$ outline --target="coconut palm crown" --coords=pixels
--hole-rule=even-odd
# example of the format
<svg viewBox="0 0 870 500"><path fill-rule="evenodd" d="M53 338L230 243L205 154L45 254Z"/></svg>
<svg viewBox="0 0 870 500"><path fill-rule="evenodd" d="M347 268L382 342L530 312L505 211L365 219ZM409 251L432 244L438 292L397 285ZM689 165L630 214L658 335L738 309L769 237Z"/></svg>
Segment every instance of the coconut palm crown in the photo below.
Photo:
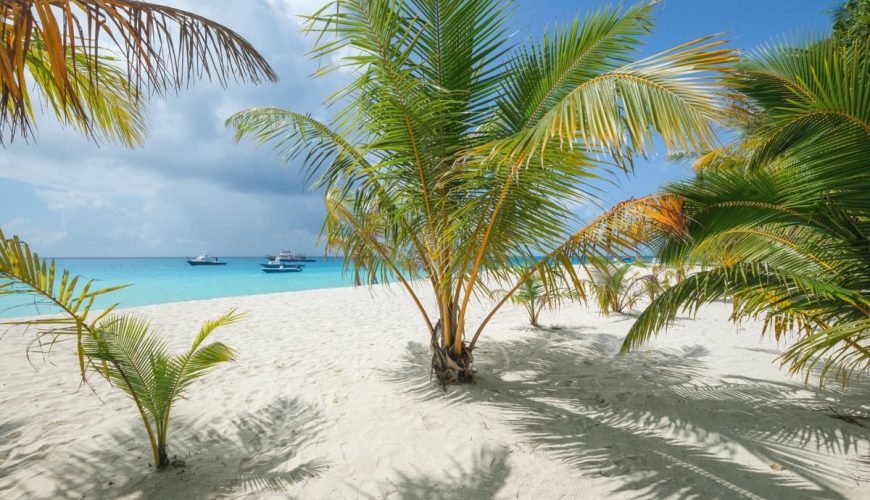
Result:
<svg viewBox="0 0 870 500"><path fill-rule="evenodd" d="M485 295L492 281L517 283L509 291L513 294L530 274L538 274L547 290L557 290L567 278L578 285L571 258L604 247L611 253L635 244L638 221L652 214L639 208L647 199L621 205L606 218L614 224L608 232L592 226L571 237L579 223L569 207L589 199L589 180L599 175L595 169L628 170L634 158L652 151L656 135L672 150L704 148L714 142L714 122L720 112L718 81L735 57L717 38L701 38L639 60L635 58L644 38L653 28L653 2L644 2L627 9L605 8L551 29L539 39L521 43L509 35L508 2L496 0L344 0L331 2L307 19L307 31L316 37L313 55L325 64L317 76L339 69L350 75L350 83L329 99L333 117L327 123L287 109L259 108L242 111L227 120L238 136L271 145L285 162L301 159L314 186L325 189L327 216L323 231L329 250L342 254L360 282L397 281L406 289L422 316L432 342L435 365L446 367L441 382L460 382L471 375L471 352L492 313L477 325L468 325L468 310L473 297ZM410 282L422 278L435 294L431 304ZM523 277L512 273L512 258L534 263ZM509 299L509 293L491 313Z"/></svg>

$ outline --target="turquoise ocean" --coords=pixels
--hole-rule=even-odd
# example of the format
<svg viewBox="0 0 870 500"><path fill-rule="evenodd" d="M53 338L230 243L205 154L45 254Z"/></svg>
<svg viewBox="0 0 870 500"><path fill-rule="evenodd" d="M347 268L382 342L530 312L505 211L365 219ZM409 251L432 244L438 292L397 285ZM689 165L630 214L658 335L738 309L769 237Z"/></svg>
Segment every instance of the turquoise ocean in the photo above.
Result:
<svg viewBox="0 0 870 500"><path fill-rule="evenodd" d="M131 286L104 296L95 303L96 309L118 302L122 308L182 301L293 291L353 286L352 275L342 275L342 258L315 258L315 262L305 263L304 272L269 274L262 272L260 264L268 261L263 257L238 257L220 258L228 263L224 266L189 266L185 257L163 258L59 258L55 260L58 269L68 268L72 275L78 275L80 280L95 279L94 287L104 287L127 284ZM12 317L55 312L44 304L35 304L32 296L0 296L0 317Z"/></svg>
<svg viewBox="0 0 870 500"><path fill-rule="evenodd" d="M304 272L269 274L262 272L260 264L268 261L263 257L236 257L220 258L228 264L224 266L189 266L185 257L163 257L159 258L56 258L55 262L58 269L68 269L73 276L78 276L81 284L86 280L94 279L93 287L102 288L118 285L131 285L125 288L100 297L95 303L94 309L101 309L118 302L120 307L132 307L182 301L353 286L352 274L342 272L343 258L314 258L315 262L305 263ZM58 311L28 295L0 296L0 318L54 313Z"/></svg>

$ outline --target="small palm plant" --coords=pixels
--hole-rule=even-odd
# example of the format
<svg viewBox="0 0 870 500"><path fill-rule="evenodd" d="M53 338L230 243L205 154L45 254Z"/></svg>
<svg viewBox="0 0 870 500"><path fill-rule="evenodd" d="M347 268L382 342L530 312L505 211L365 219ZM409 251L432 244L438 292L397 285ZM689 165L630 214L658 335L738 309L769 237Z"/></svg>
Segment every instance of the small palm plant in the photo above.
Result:
<svg viewBox="0 0 870 500"><path fill-rule="evenodd" d="M653 265L648 273L640 277L641 284L648 299L652 301L663 292L675 284L685 279L686 270L686 266L669 266ZM642 263L637 266L644 267Z"/></svg>
<svg viewBox="0 0 870 500"><path fill-rule="evenodd" d="M570 289L562 289L545 286L542 278L537 275L531 275L521 281L520 287L513 293L508 295L508 290L497 290L493 293L493 297L508 297L513 304L524 308L528 315L530 325L536 328L540 328L539 319L542 309L555 307L563 300L570 300L578 297L578 293Z"/></svg>
<svg viewBox="0 0 870 500"><path fill-rule="evenodd" d="M170 354L165 342L152 329L149 323L140 316L112 314L100 321L93 333L84 340L85 355L92 361L99 363L102 374L133 399L136 405L149 438L155 465L159 468L168 465L167 442L171 411L174 403L183 396L185 389L219 364L234 360L234 350L219 341L203 346L203 342L218 328L238 321L243 316L231 309L220 318L206 322L196 336L189 350L178 354Z"/></svg>
<svg viewBox="0 0 870 500"><path fill-rule="evenodd" d="M0 229L0 295L30 295L59 309L62 314L7 323L40 328L39 336L49 339L48 345L67 339L75 340L82 380L87 382L89 374L97 373L129 395L135 403L149 438L156 468L168 466L167 443L170 414L173 405L190 385L217 365L234 359L234 351L223 343L201 344L218 328L238 321L242 316L233 310L203 325L188 351L174 355L169 354L166 345L145 320L135 315L112 313L118 304L112 304L91 320L89 314L96 298L124 287L94 288L92 279L80 286L79 278L71 276L68 270L58 273L54 262L42 259L16 236L8 239Z"/></svg>
<svg viewBox="0 0 870 500"><path fill-rule="evenodd" d="M622 313L634 307L647 290L641 283L650 280L645 276L635 276L631 272L638 268L628 263L615 263L603 258L595 257L590 259L590 264L587 268L590 279L585 282L590 292L595 296L597 304L601 313L606 316L613 312Z"/></svg>

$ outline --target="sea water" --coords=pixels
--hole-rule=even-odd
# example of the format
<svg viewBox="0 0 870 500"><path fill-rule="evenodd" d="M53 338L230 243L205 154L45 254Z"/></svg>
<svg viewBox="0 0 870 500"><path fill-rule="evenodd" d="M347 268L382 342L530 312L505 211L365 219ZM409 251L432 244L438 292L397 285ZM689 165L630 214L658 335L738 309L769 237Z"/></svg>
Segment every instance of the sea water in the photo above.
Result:
<svg viewBox="0 0 870 500"><path fill-rule="evenodd" d="M353 285L352 275L342 273L343 260L339 258L316 258L314 262L306 262L302 272L268 274L262 271L260 264L268 261L262 257L239 257L221 258L228 263L223 266L190 266L183 257L167 258L63 258L55 260L58 271L58 283L61 269L68 269L72 275L79 275L80 289L86 280L95 279L92 287L101 288L117 285L132 285L98 298L93 308L100 309L117 302L121 308L181 301L349 286ZM0 296L0 318L57 312L33 297L16 295L12 296Z"/></svg>
<svg viewBox="0 0 870 500"><path fill-rule="evenodd" d="M260 264L268 262L264 257L237 257L221 258L228 263L223 266L190 266L184 257L163 258L61 258L54 260L59 273L55 281L60 282L60 270L68 269L72 275L79 277L79 291L86 280L93 279L92 288L104 288L117 285L131 285L99 297L92 309L99 310L117 302L121 308L202 299L353 286L354 282L352 274L343 272L343 258L315 258L315 262L307 262L302 272L264 274ZM29 295L0 296L0 317L31 316L58 312L37 297Z"/></svg>

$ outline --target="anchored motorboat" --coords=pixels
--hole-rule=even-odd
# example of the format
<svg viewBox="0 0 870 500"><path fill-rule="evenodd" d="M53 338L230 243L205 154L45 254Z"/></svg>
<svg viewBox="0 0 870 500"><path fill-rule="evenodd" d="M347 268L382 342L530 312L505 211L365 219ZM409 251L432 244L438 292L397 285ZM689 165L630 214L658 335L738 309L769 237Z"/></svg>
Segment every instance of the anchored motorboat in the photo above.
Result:
<svg viewBox="0 0 870 500"><path fill-rule="evenodd" d="M188 258L187 263L192 266L216 266L225 265L228 263L225 261L221 261L215 257L211 257L208 252L204 252L193 258Z"/></svg>

